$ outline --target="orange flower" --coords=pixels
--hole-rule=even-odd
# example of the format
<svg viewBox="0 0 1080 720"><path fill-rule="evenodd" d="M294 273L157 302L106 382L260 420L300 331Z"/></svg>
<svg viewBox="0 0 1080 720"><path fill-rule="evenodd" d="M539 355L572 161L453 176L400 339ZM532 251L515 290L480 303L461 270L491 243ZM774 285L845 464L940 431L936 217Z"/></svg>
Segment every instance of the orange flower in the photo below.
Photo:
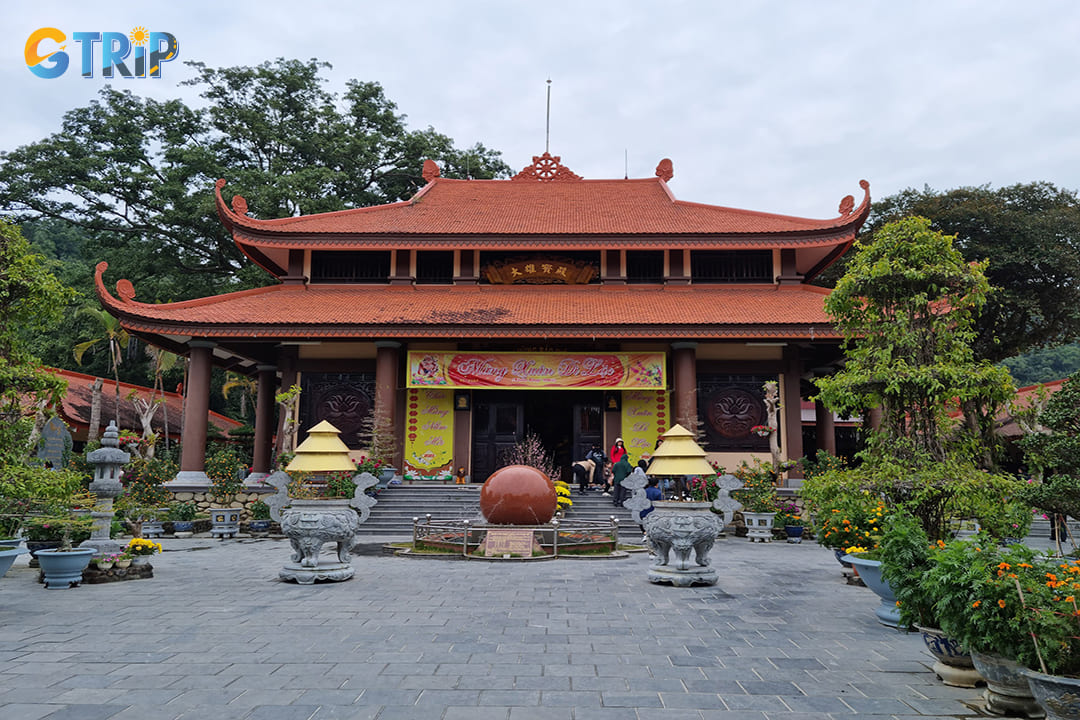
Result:
<svg viewBox="0 0 1080 720"><path fill-rule="evenodd" d="M941 540L937 540L937 545L940 549L944 549L947 545Z"/></svg>
<svg viewBox="0 0 1080 720"><path fill-rule="evenodd" d="M1000 569L1011 569L1011 567L1008 563L1004 562L1003 562L998 565L999 570Z"/></svg>
<svg viewBox="0 0 1080 720"><path fill-rule="evenodd" d="M977 608L981 605L981 601L980 600L976 600L972 605L972 608Z"/></svg>
<svg viewBox="0 0 1080 720"><path fill-rule="evenodd" d="M1020 563L1017 567L1024 568L1032 568L1033 566L1027 563Z"/></svg>
<svg viewBox="0 0 1080 720"><path fill-rule="evenodd" d="M1006 604L1005 600L1003 599L999 599L998 602L998 606L1003 609L1005 608Z"/></svg>

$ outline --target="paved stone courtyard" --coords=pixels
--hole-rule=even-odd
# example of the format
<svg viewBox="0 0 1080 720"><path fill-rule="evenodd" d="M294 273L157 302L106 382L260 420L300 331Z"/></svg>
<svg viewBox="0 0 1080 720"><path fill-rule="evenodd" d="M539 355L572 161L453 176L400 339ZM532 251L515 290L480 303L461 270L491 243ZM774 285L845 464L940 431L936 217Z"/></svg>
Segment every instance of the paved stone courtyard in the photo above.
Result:
<svg viewBox="0 0 1080 720"><path fill-rule="evenodd" d="M950 718L980 716L980 691L944 687L927 668L931 662L918 636L901 634L877 623L872 612L879 600L869 589L845 585L833 553L814 544L754 544L734 538L718 541L712 557L722 576L714 587L676 588L646 582L647 556L641 553L624 560L562 560L525 563L394 558L371 551L354 559L358 577L348 582L304 587L277 581L277 571L289 556L288 542L268 539L223 541L164 539L165 553L155 559L155 579L46 591L23 556L0 582L0 717L4 720L197 720L417 719L430 720L679 720L843 718L854 714L882 718Z"/></svg>

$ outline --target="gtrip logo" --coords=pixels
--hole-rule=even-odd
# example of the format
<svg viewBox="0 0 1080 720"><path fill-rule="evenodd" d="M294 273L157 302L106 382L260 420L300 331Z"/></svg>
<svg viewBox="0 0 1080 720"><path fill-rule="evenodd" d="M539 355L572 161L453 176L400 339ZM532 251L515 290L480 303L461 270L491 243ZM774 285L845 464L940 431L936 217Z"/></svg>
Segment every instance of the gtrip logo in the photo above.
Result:
<svg viewBox="0 0 1080 720"><path fill-rule="evenodd" d="M128 34L113 32L72 32L72 41L80 46L77 53L81 60L81 76L93 79L96 57L103 77L112 78L116 74L126 78L161 78L161 64L174 60L178 55L179 49L176 37L168 32L148 32L143 26L133 28ZM32 32L25 45L25 59L29 70L39 77L49 79L58 78L68 69L70 59L67 51L67 35L57 28L43 27ZM131 68L125 61L133 54Z"/></svg>

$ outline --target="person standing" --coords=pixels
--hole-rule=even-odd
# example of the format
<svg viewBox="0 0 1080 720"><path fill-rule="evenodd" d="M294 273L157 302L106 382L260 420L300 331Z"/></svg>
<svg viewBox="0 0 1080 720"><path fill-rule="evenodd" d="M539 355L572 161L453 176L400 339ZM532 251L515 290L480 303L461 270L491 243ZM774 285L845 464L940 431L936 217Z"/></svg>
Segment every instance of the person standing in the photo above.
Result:
<svg viewBox="0 0 1080 720"><path fill-rule="evenodd" d="M628 495L628 490L622 485L622 481L633 471L633 467L630 463L628 455L624 454L614 465L612 470L614 487L613 498L613 505L620 508Z"/></svg>
<svg viewBox="0 0 1080 720"><path fill-rule="evenodd" d="M612 447L609 454L611 463L616 464L624 457L628 455L622 438L616 438L615 442Z"/></svg>

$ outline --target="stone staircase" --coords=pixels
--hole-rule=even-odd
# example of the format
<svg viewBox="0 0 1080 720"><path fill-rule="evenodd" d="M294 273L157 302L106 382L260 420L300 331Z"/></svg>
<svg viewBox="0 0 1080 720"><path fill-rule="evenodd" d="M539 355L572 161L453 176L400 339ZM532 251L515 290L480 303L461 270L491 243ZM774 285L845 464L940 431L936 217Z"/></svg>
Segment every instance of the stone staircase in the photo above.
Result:
<svg viewBox="0 0 1080 720"><path fill-rule="evenodd" d="M418 483L390 486L380 492L367 522L360 526L359 536L377 535L411 537L414 517L422 518L430 513L434 519L482 521L479 506L481 485L425 484ZM590 492L580 497L575 489L572 496L573 505L567 514L567 519L606 522L614 514L623 528L629 525L632 531L637 532L636 522L632 521L629 510L614 507L610 497L603 497L597 492Z"/></svg>
<svg viewBox="0 0 1080 720"><path fill-rule="evenodd" d="M377 503L372 509L368 521L361 525L358 536L393 535L412 538L414 516L422 518L429 513L436 519L459 519L482 520L479 505L481 485L466 485L417 483L389 486L378 494Z"/></svg>

